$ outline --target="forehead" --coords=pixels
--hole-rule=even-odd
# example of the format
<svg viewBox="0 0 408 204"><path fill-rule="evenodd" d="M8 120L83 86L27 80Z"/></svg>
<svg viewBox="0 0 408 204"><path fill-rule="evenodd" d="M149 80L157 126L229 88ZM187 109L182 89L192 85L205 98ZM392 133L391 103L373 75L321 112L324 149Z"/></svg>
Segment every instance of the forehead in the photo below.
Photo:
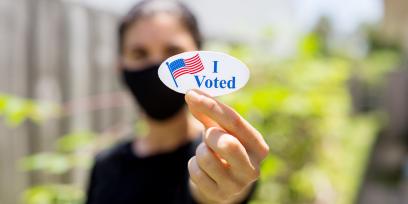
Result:
<svg viewBox="0 0 408 204"><path fill-rule="evenodd" d="M162 13L158 14L154 14L153 16L143 17L132 24L126 32L124 38L124 43L128 45L131 44L141 45L161 43L181 43L186 40L186 37L192 38L190 34L180 21L179 17L171 14Z"/></svg>

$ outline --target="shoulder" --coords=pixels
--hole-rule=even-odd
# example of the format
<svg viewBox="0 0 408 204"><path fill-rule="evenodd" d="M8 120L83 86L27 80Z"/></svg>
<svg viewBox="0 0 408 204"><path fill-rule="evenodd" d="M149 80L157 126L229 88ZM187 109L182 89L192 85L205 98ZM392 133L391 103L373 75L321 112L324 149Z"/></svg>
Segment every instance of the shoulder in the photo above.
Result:
<svg viewBox="0 0 408 204"><path fill-rule="evenodd" d="M96 155L95 160L95 165L96 167L109 165L120 162L129 154L129 152L131 144L131 140L124 140L126 141L121 141L114 145L108 149L104 150Z"/></svg>
<svg viewBox="0 0 408 204"><path fill-rule="evenodd" d="M93 168L92 166L88 188L87 203L93 203L100 202L100 199L103 197L109 196L109 192L111 192L110 186L116 182L117 182L121 172L123 162L123 158L126 158L127 153L127 149L131 145L131 141L121 141L109 148L97 154L94 161Z"/></svg>

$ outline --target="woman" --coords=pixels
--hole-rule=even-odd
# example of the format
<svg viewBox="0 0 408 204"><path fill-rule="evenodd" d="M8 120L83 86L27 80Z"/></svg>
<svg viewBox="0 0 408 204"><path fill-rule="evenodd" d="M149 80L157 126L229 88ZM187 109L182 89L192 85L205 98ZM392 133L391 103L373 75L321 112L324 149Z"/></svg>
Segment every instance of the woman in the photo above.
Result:
<svg viewBox="0 0 408 204"><path fill-rule="evenodd" d="M199 50L201 46L201 38L195 18L191 12L181 3L167 0L146 0L136 5L123 19L119 28L119 40L120 70L124 84L128 88L143 112L149 128L147 135L124 142L98 155L92 171L87 200L87 204L167 203L245 203L250 197L254 189L254 184L259 174L259 164L268 154L268 147L260 133L232 109L199 91L189 91L185 96L169 89L161 83L157 75L157 70L161 62L172 55L187 51ZM194 117L188 113L188 108Z"/></svg>

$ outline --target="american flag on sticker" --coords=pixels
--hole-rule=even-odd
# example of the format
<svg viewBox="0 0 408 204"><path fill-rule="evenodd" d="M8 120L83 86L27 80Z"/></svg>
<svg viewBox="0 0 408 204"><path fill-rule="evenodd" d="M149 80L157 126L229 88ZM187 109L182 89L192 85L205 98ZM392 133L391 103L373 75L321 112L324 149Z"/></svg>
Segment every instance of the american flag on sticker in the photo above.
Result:
<svg viewBox="0 0 408 204"><path fill-rule="evenodd" d="M194 74L199 72L203 70L205 68L204 67L200 58L199 54L197 53L196 55L190 58L185 59L181 58L175 60L171 62L166 62L167 65L175 83L176 87L178 87L177 83L175 79L185 74Z"/></svg>

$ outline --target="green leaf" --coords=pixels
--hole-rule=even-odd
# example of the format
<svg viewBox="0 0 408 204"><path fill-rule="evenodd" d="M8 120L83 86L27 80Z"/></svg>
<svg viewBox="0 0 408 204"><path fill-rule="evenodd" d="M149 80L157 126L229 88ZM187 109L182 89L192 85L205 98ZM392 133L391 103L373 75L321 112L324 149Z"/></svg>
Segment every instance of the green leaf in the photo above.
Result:
<svg viewBox="0 0 408 204"><path fill-rule="evenodd" d="M305 36L301 41L299 47L300 55L303 56L311 57L312 56L316 56L320 50L321 45L320 43L319 36L316 34L311 33L311 34Z"/></svg>
<svg viewBox="0 0 408 204"><path fill-rule="evenodd" d="M39 170L44 171L48 173L55 174L61 174L65 173L69 170L71 169L71 162L68 156L62 154L56 153L39 153L22 159L21 163L21 167L26 171L30 171Z"/></svg>
<svg viewBox="0 0 408 204"><path fill-rule="evenodd" d="M23 195L23 202L26 204L79 204L83 203L84 199L84 192L78 187L67 185L48 184L50 185L40 185L32 187L26 190Z"/></svg>
<svg viewBox="0 0 408 204"><path fill-rule="evenodd" d="M13 97L9 97L6 101L3 109L4 115L5 115L7 124L11 126L16 126L20 124L28 117L29 113L30 105L27 101L17 98Z"/></svg>
<svg viewBox="0 0 408 204"><path fill-rule="evenodd" d="M51 102L47 102L41 101L43 102L37 102L31 106L31 111L29 117L32 120L38 123L40 123L48 119L55 118L53 117L59 116L59 115L61 112L61 107L57 104Z"/></svg>
<svg viewBox="0 0 408 204"><path fill-rule="evenodd" d="M8 99L9 97L3 94L0 94L0 115L2 115L4 113Z"/></svg>
<svg viewBox="0 0 408 204"><path fill-rule="evenodd" d="M261 170L261 174L260 179L264 181L270 179L278 174L278 172L282 171L284 167L284 162L278 157L274 155L270 154L262 163Z"/></svg>
<svg viewBox="0 0 408 204"><path fill-rule="evenodd" d="M82 131L84 132L76 132L65 135L58 140L57 143L57 149L64 152L71 152L84 148L89 145L93 142L95 138L95 134L91 132L87 131Z"/></svg>

